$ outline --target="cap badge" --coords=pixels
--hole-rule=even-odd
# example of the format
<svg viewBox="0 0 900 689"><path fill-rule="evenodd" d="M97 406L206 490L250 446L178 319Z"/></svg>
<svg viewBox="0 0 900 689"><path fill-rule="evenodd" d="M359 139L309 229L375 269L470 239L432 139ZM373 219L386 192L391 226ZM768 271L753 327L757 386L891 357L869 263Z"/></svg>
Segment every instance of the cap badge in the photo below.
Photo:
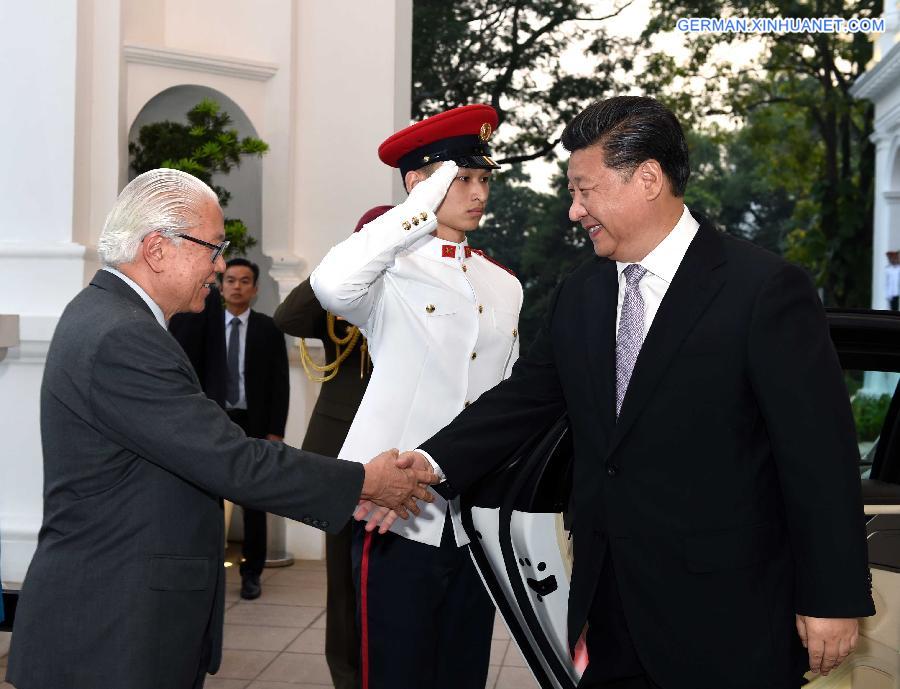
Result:
<svg viewBox="0 0 900 689"><path fill-rule="evenodd" d="M479 138L484 142L488 141L493 131L490 123L486 122L481 125L479 134Z"/></svg>

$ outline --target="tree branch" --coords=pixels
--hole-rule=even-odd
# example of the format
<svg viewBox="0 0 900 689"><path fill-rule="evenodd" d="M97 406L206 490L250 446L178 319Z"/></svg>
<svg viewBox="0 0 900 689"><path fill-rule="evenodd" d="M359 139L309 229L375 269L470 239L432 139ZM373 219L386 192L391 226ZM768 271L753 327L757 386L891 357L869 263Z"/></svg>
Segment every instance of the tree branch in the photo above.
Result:
<svg viewBox="0 0 900 689"><path fill-rule="evenodd" d="M625 4L620 7L610 14L600 17L575 17L571 20L584 21L604 21L616 17L623 11L633 4L634 0L628 0ZM565 21L571 21L570 19Z"/></svg>
<svg viewBox="0 0 900 689"><path fill-rule="evenodd" d="M511 165L538 159L545 156L553 151L553 150L560 141L560 137L556 139L548 142L545 146L538 150L531 153L508 157L497 161L500 165Z"/></svg>

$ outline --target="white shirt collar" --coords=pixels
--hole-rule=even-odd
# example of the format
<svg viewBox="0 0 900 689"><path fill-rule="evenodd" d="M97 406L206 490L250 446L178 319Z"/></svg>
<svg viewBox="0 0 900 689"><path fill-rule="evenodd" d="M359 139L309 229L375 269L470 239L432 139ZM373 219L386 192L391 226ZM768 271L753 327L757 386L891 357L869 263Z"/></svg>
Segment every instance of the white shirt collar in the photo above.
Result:
<svg viewBox="0 0 900 689"><path fill-rule="evenodd" d="M233 315L226 307L225 312L225 321L226 327L230 324L233 319L237 319L241 321L242 326L247 326L251 309L247 308L245 311L237 315Z"/></svg>
<svg viewBox="0 0 900 689"><path fill-rule="evenodd" d="M148 306L161 327L167 329L168 325L163 312L159 306L145 291L141 286L126 275L115 268L110 266L103 266L103 270L111 273L119 278L134 290Z"/></svg>
<svg viewBox="0 0 900 689"><path fill-rule="evenodd" d="M699 224L693 217L685 206L682 214L675 226L663 240L642 260L637 262L649 272L668 283L672 282L674 276L699 228ZM619 277L625 268L630 264L616 261Z"/></svg>

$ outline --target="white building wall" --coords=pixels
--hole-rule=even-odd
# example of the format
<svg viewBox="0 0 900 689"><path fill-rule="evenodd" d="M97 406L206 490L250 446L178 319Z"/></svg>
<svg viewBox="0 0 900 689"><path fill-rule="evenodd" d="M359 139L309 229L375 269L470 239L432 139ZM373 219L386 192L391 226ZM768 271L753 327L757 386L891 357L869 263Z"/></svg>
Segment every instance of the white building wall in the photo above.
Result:
<svg viewBox="0 0 900 689"><path fill-rule="evenodd" d="M867 70L851 88L851 94L856 98L872 100L874 107L874 130L872 138L876 149L872 258L872 308L887 309L885 294L886 251L900 249L900 43L900 3L896 0L885 0L883 16L885 20L885 33L874 36L874 57Z"/></svg>
<svg viewBox="0 0 900 689"><path fill-rule="evenodd" d="M0 111L0 130L5 133L5 152L0 158L0 196L4 213L0 216L0 272L7 287L0 292L0 313L20 315L20 346L11 349L0 365L0 435L3 439L0 467L0 571L5 579L21 580L33 549L41 517L42 470L38 418L38 395L45 351L59 312L83 284L83 247L72 242L73 209L75 192L76 62L78 6L75 0L62 0L52 3L0 3L0 82L7 99Z"/></svg>

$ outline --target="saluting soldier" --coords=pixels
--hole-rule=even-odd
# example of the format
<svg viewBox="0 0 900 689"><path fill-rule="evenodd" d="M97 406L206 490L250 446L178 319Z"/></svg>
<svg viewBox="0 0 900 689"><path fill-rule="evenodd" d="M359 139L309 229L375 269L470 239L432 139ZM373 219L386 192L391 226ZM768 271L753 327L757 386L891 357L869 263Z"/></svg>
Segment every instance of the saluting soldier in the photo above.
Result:
<svg viewBox="0 0 900 689"><path fill-rule="evenodd" d="M476 230L485 211L494 163L487 142L497 124L497 113L487 105L470 105L435 115L392 135L378 147L382 162L399 170L410 197L331 250L311 275L311 284L322 306L358 326L366 337L374 366L370 382L339 457L363 462L375 449L415 447L454 418L468 404L508 376L518 355L518 317L522 301L522 286L511 273L469 246L466 233ZM484 687L487 675L494 610L468 553L457 500L450 503L439 497L415 519L393 521L386 533L375 533L376 523L355 526L353 541L354 573L359 602L362 689L426 689Z"/></svg>

